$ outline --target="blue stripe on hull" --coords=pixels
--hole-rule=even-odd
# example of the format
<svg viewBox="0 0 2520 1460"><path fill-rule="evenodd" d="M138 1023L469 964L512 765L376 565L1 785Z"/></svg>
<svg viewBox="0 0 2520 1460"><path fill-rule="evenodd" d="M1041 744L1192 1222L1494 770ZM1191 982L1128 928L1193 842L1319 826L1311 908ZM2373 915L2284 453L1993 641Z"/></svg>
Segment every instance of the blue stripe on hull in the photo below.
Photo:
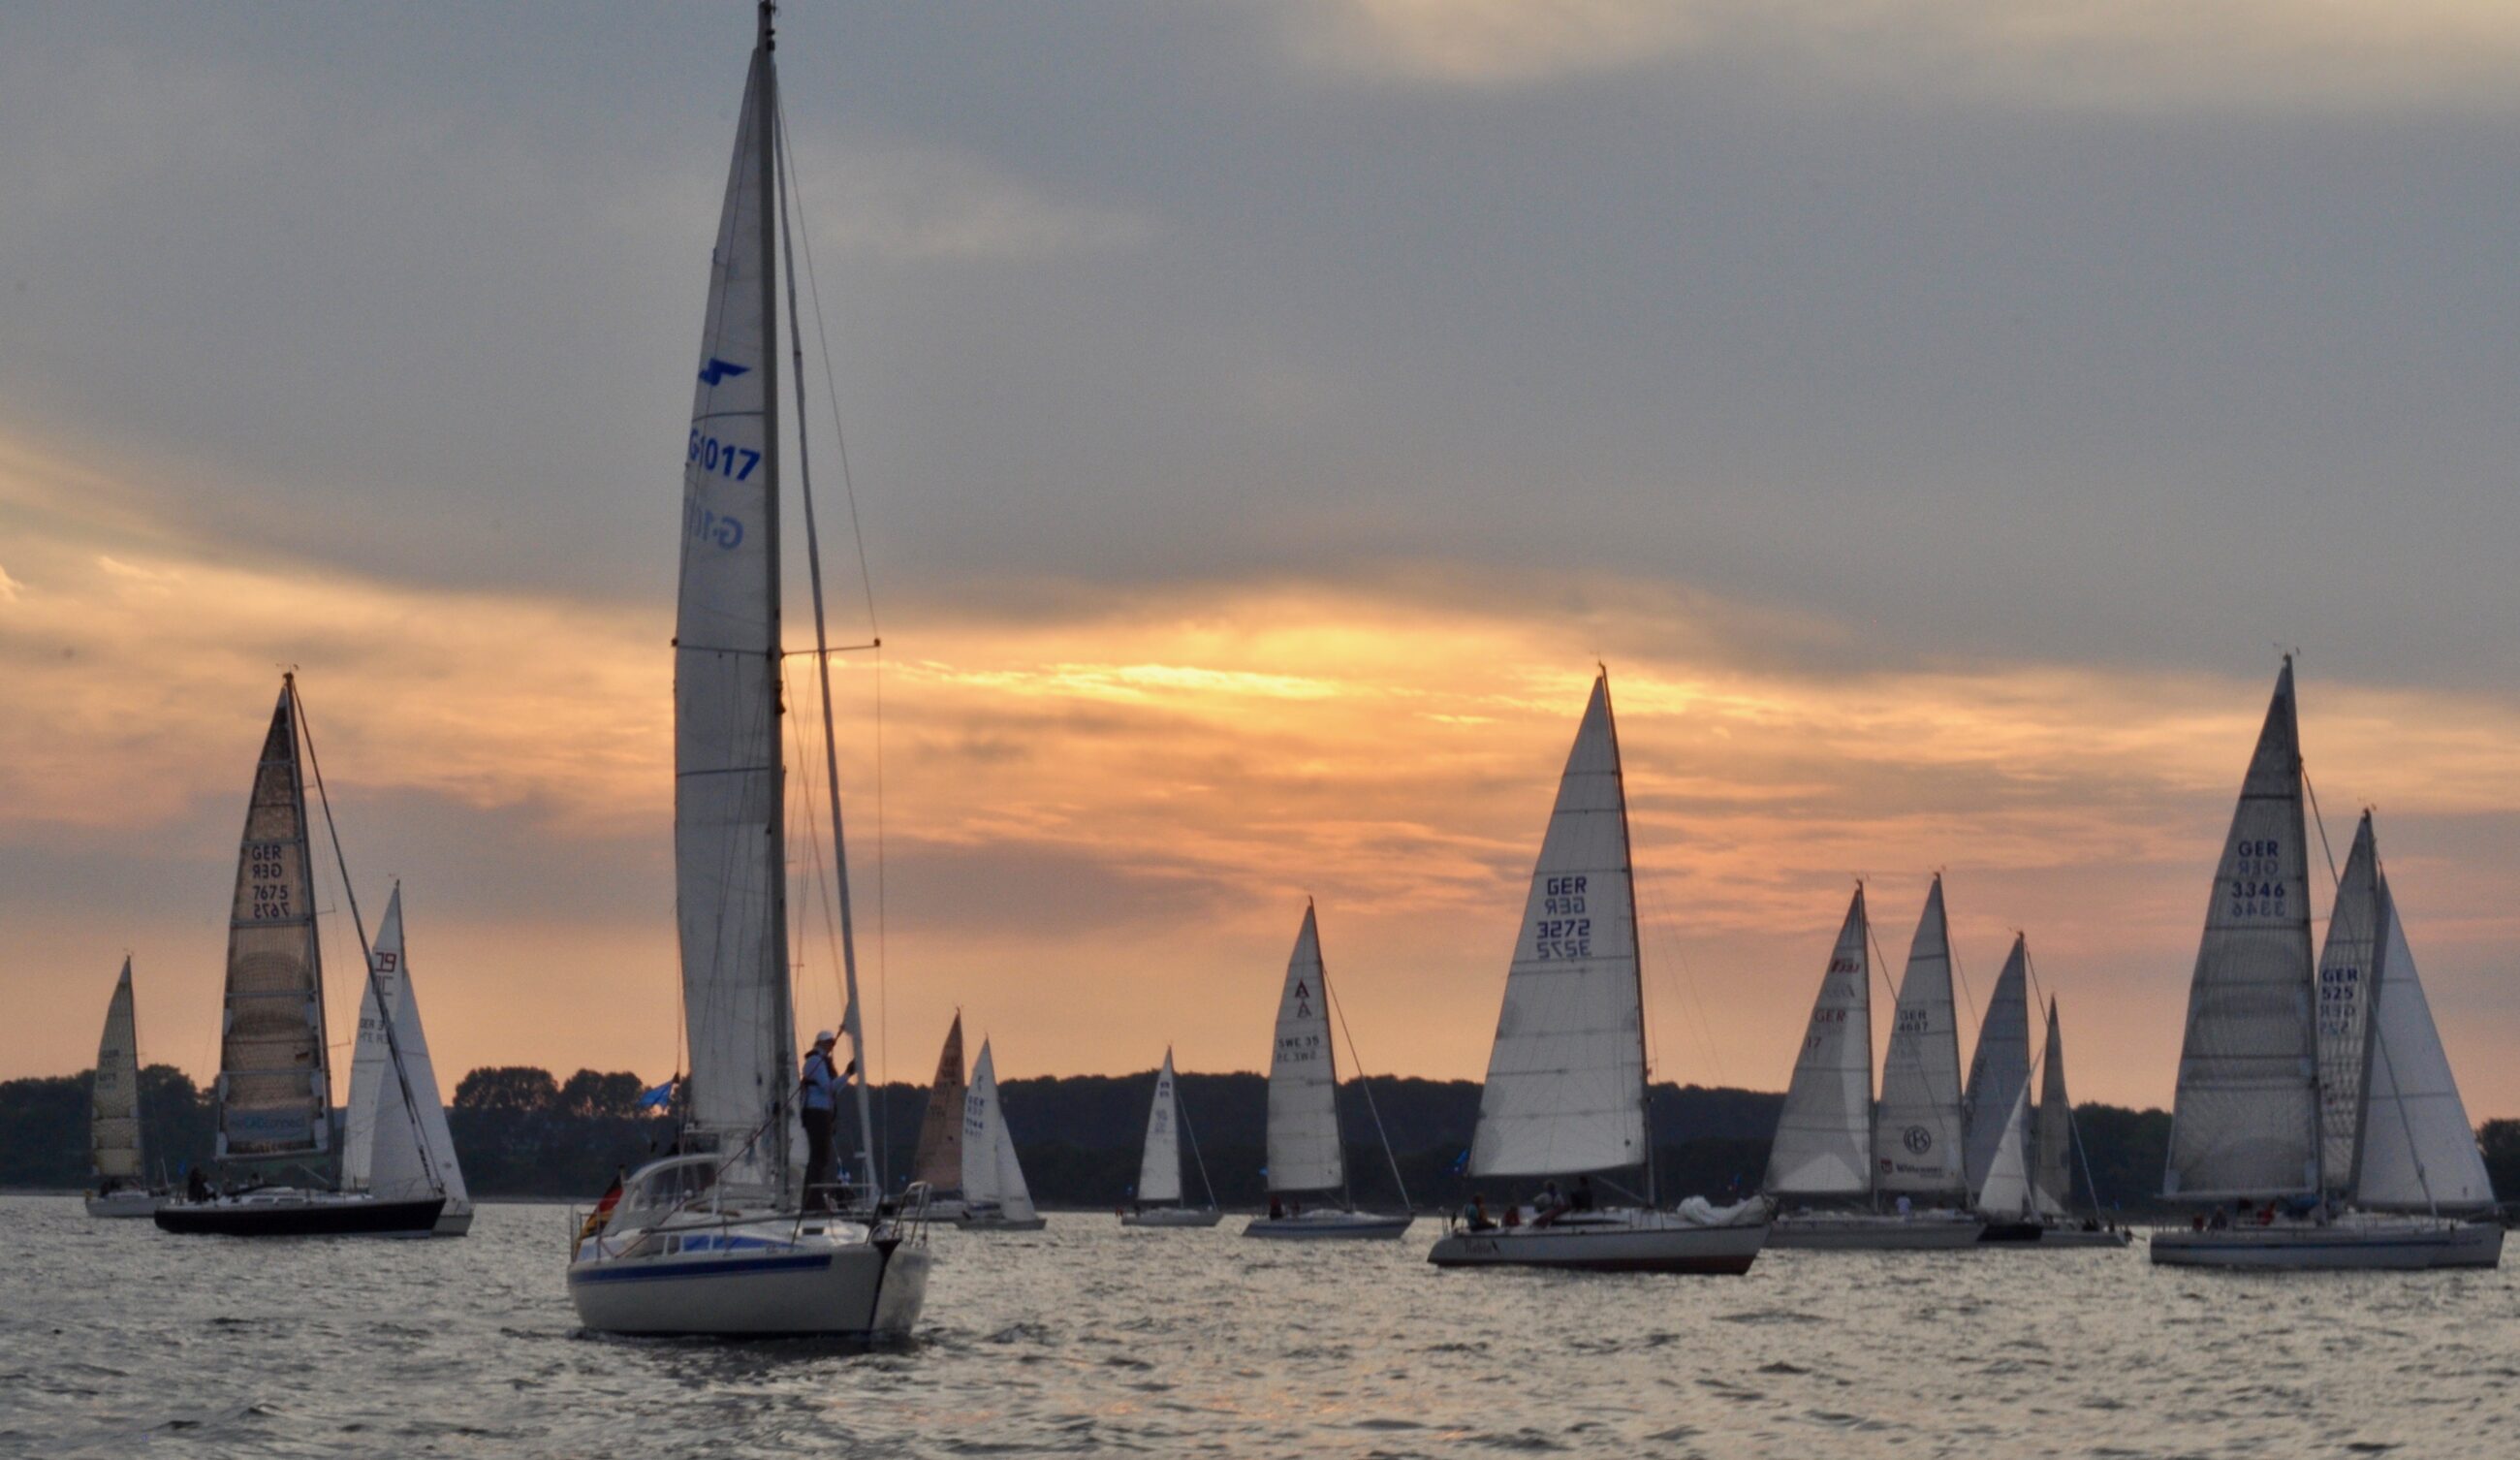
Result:
<svg viewBox="0 0 2520 1460"><path fill-rule="evenodd" d="M570 1284L660 1280L682 1278L819 1270L830 1266L832 1254L810 1254L798 1255L646 1265L595 1265L570 1271L567 1279Z"/></svg>

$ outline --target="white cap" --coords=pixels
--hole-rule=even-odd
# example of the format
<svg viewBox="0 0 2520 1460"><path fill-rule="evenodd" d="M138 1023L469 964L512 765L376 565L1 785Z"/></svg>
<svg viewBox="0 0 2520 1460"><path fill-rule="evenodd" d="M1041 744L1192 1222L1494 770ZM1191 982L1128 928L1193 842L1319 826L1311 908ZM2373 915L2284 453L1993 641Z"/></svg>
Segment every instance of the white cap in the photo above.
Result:
<svg viewBox="0 0 2520 1460"><path fill-rule="evenodd" d="M822 1030L817 1032L813 1042L816 1047L828 1043L835 1042L835 1034L830 1030Z"/></svg>

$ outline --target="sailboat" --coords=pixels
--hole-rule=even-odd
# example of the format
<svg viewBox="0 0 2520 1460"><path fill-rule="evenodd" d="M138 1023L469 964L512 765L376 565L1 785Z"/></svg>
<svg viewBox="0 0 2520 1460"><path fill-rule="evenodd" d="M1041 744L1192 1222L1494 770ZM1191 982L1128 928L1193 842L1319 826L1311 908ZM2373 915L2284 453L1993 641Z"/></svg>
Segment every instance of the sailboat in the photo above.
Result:
<svg viewBox="0 0 2520 1460"><path fill-rule="evenodd" d="M396 1150L409 1150L412 1169L388 1192L347 1190L305 1163L331 1156L330 1069L308 818L300 753L303 717L292 675L286 675L259 756L240 849L230 925L219 1075L213 1092L218 1115L215 1157L257 1173L249 1184L215 1193L199 1169L184 1201L168 1201L154 1213L158 1226L172 1232L241 1236L367 1235L427 1236L442 1214L447 1199L420 1130L398 1037L390 1023L380 1025L387 1049L381 1073L400 1094ZM296 1187L269 1181L282 1163L292 1163L316 1184ZM356 921L356 902L344 869L344 890ZM365 981L375 991L374 964Z"/></svg>
<svg viewBox="0 0 2520 1460"><path fill-rule="evenodd" d="M2303 776L2292 664L2286 657L2251 761L2217 874L2191 987L2164 1185L2165 1198L2212 1206L2186 1228L2156 1231L2148 1247L2156 1264L2281 1269L2409 1268L2496 1265L2502 1241L2498 1224L2461 1217L2490 1211L2495 1198L2419 981L2365 812L2337 890L2322 956L2312 960Z"/></svg>
<svg viewBox="0 0 2520 1460"><path fill-rule="evenodd" d="M1320 949L1315 908L1309 899L1282 990L1270 1073L1267 1123L1267 1180L1272 1199L1270 1214L1250 1221L1244 1236L1276 1239L1398 1238L1412 1225L1405 1186L1376 1114L1375 1123L1404 1209L1400 1215L1383 1215L1358 1209L1352 1195L1336 1100L1336 1064L1329 1014L1328 976ZM1333 1193L1338 1200L1302 1207L1303 1195Z"/></svg>
<svg viewBox="0 0 2520 1460"><path fill-rule="evenodd" d="M1030 1232L1042 1230L1048 1223L1033 1205L999 1096L990 1043L985 1037L964 1104L964 1122L960 1145L960 1183L968 1207L958 1225L966 1231Z"/></svg>
<svg viewBox="0 0 2520 1460"><path fill-rule="evenodd" d="M942 1047L914 1152L912 1179L929 1188L928 1214L932 1220L960 1220L968 1210L963 1195L965 1127L967 1116L967 1088L964 1064L962 1021L958 1010Z"/></svg>
<svg viewBox="0 0 2520 1460"><path fill-rule="evenodd" d="M2044 1248L2127 1247L2133 1235L2123 1228L2101 1222L2094 1211L2078 1220L2073 1217L2072 1146L2075 1136L2071 1103L2067 1088L2057 1000L2049 997L2044 1050L2040 1064L2041 1095L2029 1130L2029 1185L2026 1220L2036 1228L2038 1245ZM1980 1196L1981 1210L1991 1209L1983 1189Z"/></svg>
<svg viewBox="0 0 2520 1460"><path fill-rule="evenodd" d="M908 1334L921 1312L930 1264L922 1188L914 1183L894 1215L878 1205L859 1221L829 1211L794 1154L799 1072L788 952L782 676L777 273L783 254L773 213L784 177L771 4L764 0L758 22L713 257L687 455L675 654L676 890L689 1070L679 1152L631 1173L610 1209L585 1225L567 1270L567 1287L584 1327L601 1332L727 1336L815 1334L882 1339ZM826 771L846 1000L843 1022L858 1071L866 1070L812 496L801 491L814 600ZM865 1079L853 1081L860 1170L868 1191L883 1190Z"/></svg>
<svg viewBox="0 0 2520 1460"><path fill-rule="evenodd" d="M1206 1197L1204 1208L1190 1207L1183 1202L1182 1143L1187 1129L1179 1103L1172 1050L1168 1047L1153 1089L1134 1202L1119 1212L1124 1227L1214 1227L1222 1219L1201 1160L1197 1159L1194 1135L1189 1141Z"/></svg>
<svg viewBox="0 0 2520 1460"><path fill-rule="evenodd" d="M405 959L400 883L395 884L372 949L373 974L363 994L344 1119L341 1184L344 1190L367 1191L387 1199L419 1196L432 1189L444 1192L445 1204L431 1231L438 1236L460 1236L469 1232L473 1212L454 1147L420 1017L416 993ZM403 1079L395 1079L380 1000L391 1003L395 1040L402 1052ZM418 1158L414 1138L428 1146L429 1160L424 1164ZM406 1088L413 1106L405 1109Z"/></svg>
<svg viewBox="0 0 2520 1460"><path fill-rule="evenodd" d="M1748 1270L1769 1234L1768 1203L1757 1199L1721 1209L1696 1197L1667 1210L1656 1202L1648 1113L1642 995L1624 786L1605 671L1597 679L1566 763L1531 881L1491 1055L1467 1168L1474 1178L1580 1176L1587 1191L1592 1173L1641 1167L1645 1191L1638 1207L1593 1209L1563 1202L1535 1210L1529 1222L1461 1221L1433 1245L1428 1261L1440 1266L1537 1266L1574 1269L1737 1274Z"/></svg>
<svg viewBox="0 0 2520 1460"><path fill-rule="evenodd" d="M1763 1189L1775 1201L1797 1204L1778 1214L1768 1240L1778 1248L1851 1250L1953 1249L1976 1245L1986 1224L1965 1207L1964 1119L1943 887L1939 874L1932 882L1900 986L1877 1107L1871 1098L1870 940L1864 890L1859 886L1828 962L1783 1108ZM1953 1203L1919 1209L1918 1198Z"/></svg>
<svg viewBox="0 0 2520 1460"><path fill-rule="evenodd" d="M163 1193L148 1182L143 1140L131 961L126 957L109 1005L91 1086L91 1163L98 1187L85 1197L85 1211L94 1218L150 1217L163 1201Z"/></svg>

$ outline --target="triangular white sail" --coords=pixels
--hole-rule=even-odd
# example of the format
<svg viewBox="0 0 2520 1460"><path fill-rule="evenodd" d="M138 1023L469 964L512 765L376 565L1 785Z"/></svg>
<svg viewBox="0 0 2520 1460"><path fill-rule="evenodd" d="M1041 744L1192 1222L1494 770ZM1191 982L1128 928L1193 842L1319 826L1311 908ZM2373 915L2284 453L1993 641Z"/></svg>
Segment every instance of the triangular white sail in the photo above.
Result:
<svg viewBox="0 0 2520 1460"><path fill-rule="evenodd" d="M787 1140L755 1135L791 1129L797 1066L786 949L775 338L767 236L772 155L763 135L776 114L775 78L767 46L754 52L718 232L687 452L675 662L676 889L689 1057L689 1139L713 1140L731 1154L751 1143L721 1176L721 1184L755 1190L795 1185Z"/></svg>
<svg viewBox="0 0 2520 1460"><path fill-rule="evenodd" d="M1605 675L1598 678L1566 764L1531 883L1485 1080L1468 1168L1476 1176L1574 1173L1646 1163L1642 1003L1625 802L1615 728Z"/></svg>
<svg viewBox="0 0 2520 1460"><path fill-rule="evenodd" d="M1323 960L1320 953L1315 910L1308 904L1282 985L1269 1078L1267 1123L1267 1186L1272 1191L1298 1192L1339 1189L1346 1185L1341 1135L1335 1104L1336 1078Z"/></svg>
<svg viewBox="0 0 2520 1460"><path fill-rule="evenodd" d="M2388 882L2383 874L2377 883L2384 949L2372 1001L2375 1035L2355 1201L2361 1207L2381 1209L2471 1211L2492 1209L2497 1199L2421 984Z"/></svg>
<svg viewBox="0 0 2520 1460"><path fill-rule="evenodd" d="M2071 1167L2072 1118L2056 1000L2049 999L2045 1049L2043 1057L2042 1089L2033 1134L2033 1199L2037 1210L2045 1216L2061 1216L2070 1209L2072 1190Z"/></svg>
<svg viewBox="0 0 2520 1460"><path fill-rule="evenodd" d="M1972 1191L1985 1183L2016 1096L2028 1088L2031 1055L2026 970L2026 937L2018 934L1996 983L1979 1033L1963 1098L1965 1170Z"/></svg>
<svg viewBox="0 0 2520 1460"><path fill-rule="evenodd" d="M2318 1038L2322 1177L2326 1191L2341 1197L2354 1189L2357 1152L2363 1126L2366 1071L2372 1060L2369 993L2377 964L2380 913L2375 843L2368 811L2362 816L2333 902L2318 967Z"/></svg>
<svg viewBox="0 0 2520 1460"><path fill-rule="evenodd" d="M214 1152L219 1160L283 1158L322 1153L330 1144L329 1063L306 817L292 687L286 678L258 760L240 854L229 935L220 1073L215 1087L220 1118Z"/></svg>
<svg viewBox="0 0 2520 1460"><path fill-rule="evenodd" d="M1177 1203L1183 1199L1182 1168L1175 1072L1172 1051L1168 1048L1153 1090L1136 1195L1137 1201L1147 1204Z"/></svg>
<svg viewBox="0 0 2520 1460"><path fill-rule="evenodd" d="M1872 1190L1872 1078L1868 921L1863 889L1858 886L1822 980L1780 1115L1763 1186L1771 1195L1810 1197L1858 1197Z"/></svg>
<svg viewBox="0 0 2520 1460"><path fill-rule="evenodd" d="M996 1204L1008 1219L1030 1220L1037 1212L1020 1166L999 1096L990 1044L985 1038L964 1100L959 1179L968 1202L973 1205Z"/></svg>
<svg viewBox="0 0 2520 1460"><path fill-rule="evenodd" d="M939 1058L919 1135L914 1160L914 1180L926 1183L936 1192L957 1189L965 1176L964 1147L968 1111L964 1067L962 1020L957 1011Z"/></svg>
<svg viewBox="0 0 2520 1460"><path fill-rule="evenodd" d="M449 1215L470 1209L469 1196L458 1163L406 957L399 885L395 885L372 947L375 975L364 991L344 1119L343 1187L368 1190L385 1200L415 1199L438 1192L445 1194ZM382 988L395 1010L391 1046L378 1013L378 990ZM395 1079L392 1052L399 1047L403 1078ZM407 1087L418 1109L416 1118L402 1096ZM428 1161L421 1160L420 1142L427 1141Z"/></svg>
<svg viewBox="0 0 2520 1460"><path fill-rule="evenodd" d="M91 1084L91 1163L94 1174L104 1183L130 1183L144 1180L146 1171L142 1141L135 1012L130 959L126 957L109 1006Z"/></svg>
<svg viewBox="0 0 2520 1460"><path fill-rule="evenodd" d="M1958 1043L1942 883L1938 874L1933 881L1901 981L1892 1033L1882 1067L1880 1099L1875 1120L1876 1190L1887 1193L1961 1194L1966 1187L1961 1149L1962 1123Z"/></svg>
<svg viewBox="0 0 2520 1460"><path fill-rule="evenodd" d="M1993 1218L2019 1219L2034 1210L2025 1153L2028 1118L2028 1091L2026 1081L2016 1095L1999 1134L1986 1175L1978 1191L1976 1210Z"/></svg>
<svg viewBox="0 0 2520 1460"><path fill-rule="evenodd" d="M2217 873L2191 984L2164 1184L2165 1196L2198 1200L2265 1199L2317 1192L2320 1158L2314 968L2307 890L2304 805L2292 666L2285 660L2237 803Z"/></svg>

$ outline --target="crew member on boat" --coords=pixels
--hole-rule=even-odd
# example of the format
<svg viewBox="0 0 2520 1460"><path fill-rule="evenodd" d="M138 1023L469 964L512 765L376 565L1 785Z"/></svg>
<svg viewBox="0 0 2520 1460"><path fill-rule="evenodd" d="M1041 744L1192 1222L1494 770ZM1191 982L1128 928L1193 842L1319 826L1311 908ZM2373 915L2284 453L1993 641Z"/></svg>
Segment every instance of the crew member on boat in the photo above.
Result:
<svg viewBox="0 0 2520 1460"><path fill-rule="evenodd" d="M818 1031L811 1051L805 1059L799 1091L800 1114L808 1144L805 1177L805 1206L808 1210L832 1210L832 1192L834 1155L833 1137L839 1091L845 1077L834 1071L830 1057L836 1037L832 1030Z"/></svg>

